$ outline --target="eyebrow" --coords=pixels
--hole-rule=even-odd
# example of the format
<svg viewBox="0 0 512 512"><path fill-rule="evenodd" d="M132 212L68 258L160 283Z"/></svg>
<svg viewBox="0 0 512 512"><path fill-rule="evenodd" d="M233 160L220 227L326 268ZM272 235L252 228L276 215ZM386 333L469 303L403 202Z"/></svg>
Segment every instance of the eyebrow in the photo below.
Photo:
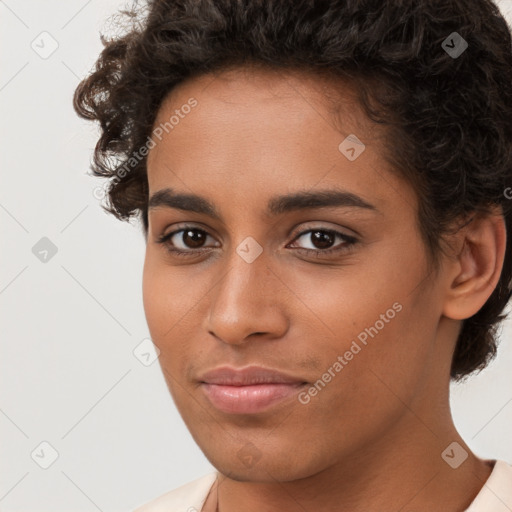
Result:
<svg viewBox="0 0 512 512"><path fill-rule="evenodd" d="M312 192L308 191L301 191L294 193L272 197L268 202L267 213L271 216L276 216L285 213L305 209L315 209L333 207L355 207L380 213L376 207L349 191L326 189ZM221 215L215 206L205 198L196 194L180 193L174 193L171 188L165 188L154 193L149 199L148 210L164 207L205 214L217 220L221 221Z"/></svg>

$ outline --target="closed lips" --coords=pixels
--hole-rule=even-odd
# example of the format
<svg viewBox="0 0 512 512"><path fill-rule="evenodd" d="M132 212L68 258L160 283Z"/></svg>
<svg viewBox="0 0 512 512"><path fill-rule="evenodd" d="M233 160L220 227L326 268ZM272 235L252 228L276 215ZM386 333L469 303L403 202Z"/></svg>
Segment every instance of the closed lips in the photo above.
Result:
<svg viewBox="0 0 512 512"><path fill-rule="evenodd" d="M218 368L205 373L200 379L201 388L211 405L221 412L229 414L263 414L280 406L287 404L291 406L293 396L297 394L298 389L306 383L301 377L294 377L272 369L254 366L238 369L227 367Z"/></svg>
<svg viewBox="0 0 512 512"><path fill-rule="evenodd" d="M212 370L205 373L199 378L199 382L211 384L231 386L246 386L262 384L288 384L292 385L302 384L306 382L303 378L290 376L276 370L260 367L252 366L238 369L227 367L223 367Z"/></svg>

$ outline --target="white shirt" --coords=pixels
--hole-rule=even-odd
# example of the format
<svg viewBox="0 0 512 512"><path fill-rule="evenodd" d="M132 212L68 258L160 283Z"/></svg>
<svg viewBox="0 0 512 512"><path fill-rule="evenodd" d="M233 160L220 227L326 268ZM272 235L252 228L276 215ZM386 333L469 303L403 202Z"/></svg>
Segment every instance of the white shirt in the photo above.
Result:
<svg viewBox="0 0 512 512"><path fill-rule="evenodd" d="M217 477L218 472L212 472L173 490L136 509L134 512L200 512L209 492ZM497 460L489 477L478 494L465 512L512 512L512 466L501 460Z"/></svg>

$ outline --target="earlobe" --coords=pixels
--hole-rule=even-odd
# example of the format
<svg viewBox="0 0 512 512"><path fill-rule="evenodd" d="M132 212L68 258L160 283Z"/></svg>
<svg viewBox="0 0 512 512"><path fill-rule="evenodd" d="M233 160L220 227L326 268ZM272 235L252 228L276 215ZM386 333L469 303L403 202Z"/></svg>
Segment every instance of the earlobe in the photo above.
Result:
<svg viewBox="0 0 512 512"><path fill-rule="evenodd" d="M445 296L445 302L443 313L446 317L458 320L463 320L469 318L478 312L492 294L498 283L502 271L506 245L506 230L504 218L500 212L490 215L477 215L457 236L462 236L462 248L457 257L450 262L449 266L452 270L447 282L448 286Z"/></svg>

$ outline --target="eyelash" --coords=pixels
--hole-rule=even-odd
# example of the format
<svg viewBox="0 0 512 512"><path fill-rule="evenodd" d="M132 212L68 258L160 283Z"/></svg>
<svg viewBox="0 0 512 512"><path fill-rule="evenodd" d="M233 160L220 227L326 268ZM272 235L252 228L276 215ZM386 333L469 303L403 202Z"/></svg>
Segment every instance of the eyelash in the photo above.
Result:
<svg viewBox="0 0 512 512"><path fill-rule="evenodd" d="M313 228L301 232L296 235L293 241L308 233L319 231L323 233L327 233L334 236L338 236L345 242L333 248L323 250L319 249L314 249L300 248L296 249L303 253L317 257L320 257L334 253L343 253L351 250L358 241L356 238L331 229ZM163 244L166 250L173 255L180 257L190 257L201 253L208 252L210 248L200 249L191 249L186 251L176 248L168 243L171 238L178 233L189 230L199 231L208 235L205 230L192 226L185 226L170 233L161 236L155 241L160 244Z"/></svg>

